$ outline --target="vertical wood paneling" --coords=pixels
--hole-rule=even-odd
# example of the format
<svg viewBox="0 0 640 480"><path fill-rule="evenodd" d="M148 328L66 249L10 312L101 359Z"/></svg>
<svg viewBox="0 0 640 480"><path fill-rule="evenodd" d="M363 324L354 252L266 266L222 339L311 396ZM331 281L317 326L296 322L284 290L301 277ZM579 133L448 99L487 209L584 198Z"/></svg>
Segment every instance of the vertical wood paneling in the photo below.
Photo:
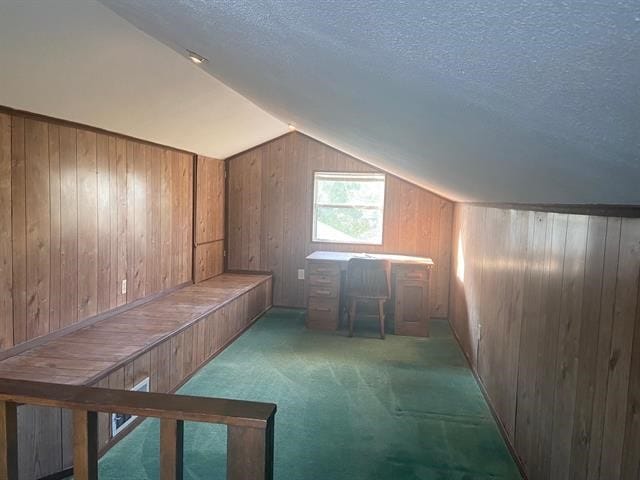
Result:
<svg viewBox="0 0 640 480"><path fill-rule="evenodd" d="M11 148L12 156L11 185L12 229L12 246L13 256L12 267L14 344L20 343L26 340L27 316L27 256L26 249L27 245L26 238L26 177L25 154L25 123L24 118L13 116L12 121L12 144Z"/></svg>
<svg viewBox="0 0 640 480"><path fill-rule="evenodd" d="M640 470L638 402L638 384L640 376L639 344L640 252L640 219L624 219L579 215L501 210L457 204L455 208L453 244L454 250L451 309L453 326L467 355L473 357L473 342L464 341L471 331L481 330L480 348L477 353L477 371L530 479L636 479ZM520 322L519 342L515 342L504 322L516 322ZM516 409L508 408L509 400L515 394ZM517 380L510 377L509 370L517 369ZM483 266L481 270L472 267L480 258ZM524 235L524 218L530 224Z"/></svg>
<svg viewBox="0 0 640 480"><path fill-rule="evenodd" d="M261 257L261 269L268 271L276 271L281 267L285 253L283 251L283 209L272 207L276 205L282 205L284 197L284 174L286 159L285 145L282 138L268 144L268 161L263 165L262 202L262 214L263 223L261 244L262 248ZM278 282L274 287L275 296L282 298L282 282Z"/></svg>
<svg viewBox="0 0 640 480"><path fill-rule="evenodd" d="M146 239L147 231L147 177L146 154L146 146L135 142L132 147L132 151L134 167L134 228L135 236L133 249L134 251L131 290L131 299L135 300L145 296L146 288L146 267L145 263L147 243Z"/></svg>
<svg viewBox="0 0 640 480"><path fill-rule="evenodd" d="M604 414L607 396L607 386L610 369L610 352L617 282L617 276L619 256L621 227L621 218L607 218L607 225L600 311L599 312L599 333L596 364L596 369L592 374L595 378L595 389L591 417L591 432L587 439L589 452L587 468L587 478L592 480L600 478L601 471L600 467L605 415Z"/></svg>
<svg viewBox="0 0 640 480"><path fill-rule="evenodd" d="M194 268L194 282L202 281L222 273L224 266L224 199L225 195L224 162L216 159L200 156L196 158L197 166L195 184L196 193L195 200L195 215Z"/></svg>
<svg viewBox="0 0 640 480"><path fill-rule="evenodd" d="M109 211L110 217L109 222L110 256L109 305L111 309L118 305L118 295L120 291L118 272L119 257L118 252L118 238L119 234L118 229L118 185L117 181L118 163L118 145L116 137L109 137L109 146L108 150L109 160L109 203L110 207Z"/></svg>
<svg viewBox="0 0 640 480"><path fill-rule="evenodd" d="M18 425L30 425L32 428L18 428L18 444L26 448L18 448L19 479L26 479L41 478L62 469L62 457L60 448L49 448L53 445L59 445L61 440L61 409L57 408L38 407L27 405L23 405L18 408Z"/></svg>
<svg viewBox="0 0 640 480"><path fill-rule="evenodd" d="M44 122L27 119L25 123L25 155L26 187L27 293L27 326L26 331L27 339L31 339L49 332L49 297L50 275L50 216L48 136L48 125Z"/></svg>
<svg viewBox="0 0 640 480"><path fill-rule="evenodd" d="M107 311L111 306L110 296L111 292L111 235L111 210L110 197L111 193L110 182L109 137L105 135L97 134L96 153L97 187L97 258L97 313Z"/></svg>
<svg viewBox="0 0 640 480"><path fill-rule="evenodd" d="M116 297L116 302L117 306L124 305L127 301L127 293L122 291L122 280L128 278L129 269L128 265L129 259L129 240L133 225L129 225L129 219L130 203L128 202L129 186L128 182L129 178L128 144L124 139L118 138L116 142L116 167L115 178L117 194L117 270Z"/></svg>
<svg viewBox="0 0 640 480"><path fill-rule="evenodd" d="M571 456L577 383L579 346L582 318L582 304L584 285L588 224L588 217L575 215L569 217L566 237L559 323L559 333L557 339L557 355L555 377L555 386L551 440L551 478L569 478L570 462L566 461Z"/></svg>
<svg viewBox="0 0 640 480"><path fill-rule="evenodd" d="M161 228L161 255L160 259L162 276L161 281L162 289L168 288L172 283L172 228L173 224L172 213L172 197L173 193L172 184L172 151L164 149L162 153L161 188L161 209L162 215L160 220Z"/></svg>
<svg viewBox="0 0 640 480"><path fill-rule="evenodd" d="M228 196L229 212L228 266L232 269L264 269L274 272L274 304L299 307L304 305L304 282L297 279L297 270L305 268L305 257L316 250L359 251L381 252L428 256L434 258L435 266L431 284L432 316L447 317L448 309L453 204L431 193L392 176L387 176L383 246L315 243L311 241L313 171L376 171L372 167L299 133L294 133L280 138L232 158L229 162Z"/></svg>
<svg viewBox="0 0 640 480"><path fill-rule="evenodd" d="M2 113L0 117L0 350L73 324L115 307L188 281L192 274L192 215L193 167L191 155L56 122ZM127 293L122 293L122 280L127 280ZM213 264L213 268L220 269L221 261Z"/></svg>
<svg viewBox="0 0 640 480"><path fill-rule="evenodd" d="M98 242L97 213L98 208L96 162L96 147L97 137L95 133L79 129L77 133L78 211L78 314L79 319L89 318L97 313Z"/></svg>
<svg viewBox="0 0 640 480"><path fill-rule="evenodd" d="M78 318L78 213L77 186L76 130L69 127L60 127L60 170L61 246L61 326L66 326L77 322ZM15 324L17 319L13 318Z"/></svg>
<svg viewBox="0 0 640 480"><path fill-rule="evenodd" d="M11 320L13 315L13 298L12 285L13 277L12 244L12 186L11 181L12 177L11 136L11 116L0 113L0 350L13 346L13 324Z"/></svg>
<svg viewBox="0 0 640 480"><path fill-rule="evenodd" d="M50 264L49 319L49 330L53 331L61 328L61 202L61 194L60 190L61 186L60 165L60 134L58 125L49 124L49 190L50 196L49 200L50 220Z"/></svg>
<svg viewBox="0 0 640 480"><path fill-rule="evenodd" d="M620 478L622 457L624 447L628 394L631 375L630 371L634 330L636 323L640 268L640 222L636 219L622 219L619 259L609 365L609 375L606 401L601 462L601 472L605 472L613 478ZM637 376L640 372L633 372Z"/></svg>
<svg viewBox="0 0 640 480"><path fill-rule="evenodd" d="M152 258L159 259L160 251L160 231L161 225L160 214L160 195L161 153L159 149L155 147L147 146L146 152L147 188L146 200L148 205L146 217L147 225L146 229L147 233L146 258ZM145 261L147 269L146 274L146 282L150 290L154 292L160 290L160 261L151 262Z"/></svg>
<svg viewBox="0 0 640 480"><path fill-rule="evenodd" d="M607 219L602 217L590 217L588 221L587 246L585 266L584 285L582 296L582 322L580 333L577 372L577 380L575 396L575 409L573 423L571 461L569 465L570 475L574 478L586 478L587 474L589 447L589 441L591 434L591 418L596 382L597 354L592 353L598 351L598 338L600 334L600 319L607 230Z"/></svg>

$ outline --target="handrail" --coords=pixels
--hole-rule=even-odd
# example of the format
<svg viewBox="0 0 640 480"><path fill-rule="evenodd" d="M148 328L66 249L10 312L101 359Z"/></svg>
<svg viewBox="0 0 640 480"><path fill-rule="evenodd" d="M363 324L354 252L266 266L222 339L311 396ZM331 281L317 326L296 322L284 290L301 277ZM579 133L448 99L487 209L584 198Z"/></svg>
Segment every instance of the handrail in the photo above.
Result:
<svg viewBox="0 0 640 480"><path fill-rule="evenodd" d="M274 417L277 409L276 404L159 393L138 392L91 387L4 379L0 379L0 479L18 480L17 455L17 405L22 404L73 409L74 479L79 480L96 480L98 455L97 426L97 412L116 412L144 417L161 418L160 441L161 468L161 480L180 480L182 476L183 422L191 421L228 425L227 480L271 480L273 476L273 441Z"/></svg>

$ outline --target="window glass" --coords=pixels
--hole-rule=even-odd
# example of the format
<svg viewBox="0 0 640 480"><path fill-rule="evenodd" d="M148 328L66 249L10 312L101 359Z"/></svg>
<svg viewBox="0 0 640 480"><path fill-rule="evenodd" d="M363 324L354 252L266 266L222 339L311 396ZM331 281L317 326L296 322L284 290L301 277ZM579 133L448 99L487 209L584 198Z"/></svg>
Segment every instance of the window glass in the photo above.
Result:
<svg viewBox="0 0 640 480"><path fill-rule="evenodd" d="M313 240L320 242L350 243L367 244L382 244L385 184L385 174L371 173L357 173L315 172L314 178L313 231Z"/></svg>

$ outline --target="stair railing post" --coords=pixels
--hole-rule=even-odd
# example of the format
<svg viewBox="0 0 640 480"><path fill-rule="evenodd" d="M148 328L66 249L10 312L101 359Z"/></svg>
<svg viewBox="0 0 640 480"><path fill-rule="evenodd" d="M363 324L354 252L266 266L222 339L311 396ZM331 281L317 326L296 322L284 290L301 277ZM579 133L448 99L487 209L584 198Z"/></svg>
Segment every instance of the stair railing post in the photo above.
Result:
<svg viewBox="0 0 640 480"><path fill-rule="evenodd" d="M184 422L181 420L167 419L162 418L160 422L160 480L183 480L183 455L184 433Z"/></svg>
<svg viewBox="0 0 640 480"><path fill-rule="evenodd" d="M274 415L271 415L266 423L265 428L242 427L229 425L227 443L227 480L273 480L274 438Z"/></svg>
<svg viewBox="0 0 640 480"><path fill-rule="evenodd" d="M97 412L82 410L73 410L73 434L74 456L74 480L98 480L98 417Z"/></svg>
<svg viewBox="0 0 640 480"><path fill-rule="evenodd" d="M17 405L12 402L0 401L0 478L10 480L18 480L18 468L17 464L18 460L17 441Z"/></svg>

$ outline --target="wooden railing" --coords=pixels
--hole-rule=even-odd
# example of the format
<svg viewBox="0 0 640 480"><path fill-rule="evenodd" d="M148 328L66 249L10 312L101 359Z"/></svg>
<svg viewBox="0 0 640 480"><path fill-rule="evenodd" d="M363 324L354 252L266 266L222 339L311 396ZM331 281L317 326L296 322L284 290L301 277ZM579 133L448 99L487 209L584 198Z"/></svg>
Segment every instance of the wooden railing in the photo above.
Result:
<svg viewBox="0 0 640 480"><path fill-rule="evenodd" d="M273 480L274 418L277 406L273 404L212 398L156 393L150 393L2 379L0 383L0 479L18 480L17 406L22 404L69 409L73 410L73 432L74 476L75 480L94 480L98 478L98 412L116 412L160 419L160 479L165 480L182 480L184 420L228 425L227 452L227 480Z"/></svg>

